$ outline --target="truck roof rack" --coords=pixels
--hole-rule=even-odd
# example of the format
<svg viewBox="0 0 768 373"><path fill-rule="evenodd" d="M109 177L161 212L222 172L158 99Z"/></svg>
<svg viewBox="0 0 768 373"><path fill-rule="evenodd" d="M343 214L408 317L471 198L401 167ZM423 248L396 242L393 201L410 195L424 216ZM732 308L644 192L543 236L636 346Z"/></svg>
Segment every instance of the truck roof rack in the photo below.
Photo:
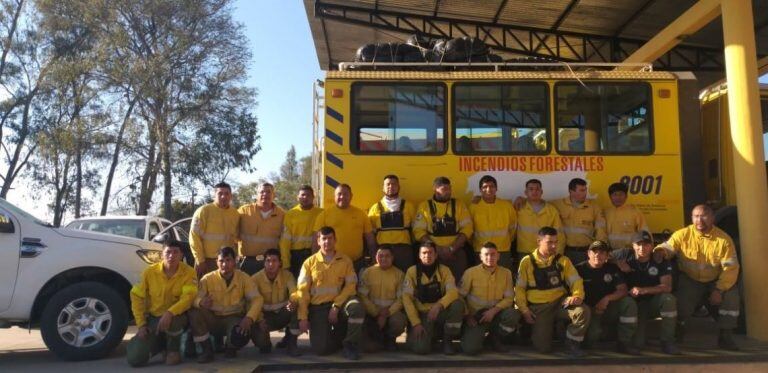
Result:
<svg viewBox="0 0 768 373"><path fill-rule="evenodd" d="M618 68L629 68L648 72L653 71L653 65L649 63L582 63L560 62L463 62L459 63L437 62L340 62L338 65L339 71L370 71L374 70L393 71L514 71L557 71L612 70Z"/></svg>

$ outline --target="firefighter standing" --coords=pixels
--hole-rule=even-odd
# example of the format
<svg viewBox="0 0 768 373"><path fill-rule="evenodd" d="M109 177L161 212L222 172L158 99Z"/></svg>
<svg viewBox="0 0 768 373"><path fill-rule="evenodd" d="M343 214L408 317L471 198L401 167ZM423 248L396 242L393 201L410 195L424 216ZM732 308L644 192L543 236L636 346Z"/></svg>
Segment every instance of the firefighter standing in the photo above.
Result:
<svg viewBox="0 0 768 373"><path fill-rule="evenodd" d="M327 355L336 350L339 341L343 338L342 344L344 356L351 360L359 360L359 348L365 315L365 310L359 301L355 298L357 279L352 262L349 257L335 249L336 239L334 229L325 225L318 230L318 241L319 251L311 256L303 263L297 286L297 297L299 301L298 314L300 333L310 331L310 345L318 355ZM340 334L343 328L346 323L346 337Z"/></svg>
<svg viewBox="0 0 768 373"><path fill-rule="evenodd" d="M292 273L282 268L280 253L277 249L270 249L265 252L265 268L254 275L252 278L264 300L263 304L256 318L256 322L251 329L252 340L262 353L269 353L272 348L269 332L286 328L285 340L288 356L299 356L297 345L297 338L300 332L298 322L297 313L298 301L290 297L296 292L296 283Z"/></svg>
<svg viewBox="0 0 768 373"><path fill-rule="evenodd" d="M315 220L322 210L321 208L314 206L314 192L311 186L307 185L303 185L298 192L297 198L298 204L284 214L283 229L281 235L279 244L281 255L282 268L290 270L295 279L298 275L303 263L312 253L312 244L314 240L313 231Z"/></svg>
<svg viewBox="0 0 768 373"><path fill-rule="evenodd" d="M436 245L430 241L426 241L421 244L419 252L419 261L407 271L402 287L402 302L411 325L407 338L407 342L413 352L420 354L426 354L431 351L432 341L435 335L435 328L443 326L443 351L447 356L457 353L452 340L460 336L464 307L458 296L454 278L449 268L437 262Z"/></svg>
<svg viewBox="0 0 768 373"><path fill-rule="evenodd" d="M192 219L190 237L190 245L195 261L195 269L199 278L205 274L216 269L216 257L219 249L226 246L235 247L237 243L239 226L240 214L231 204L231 186L224 182L214 185L214 202L202 206L195 211Z"/></svg>
<svg viewBox="0 0 768 373"><path fill-rule="evenodd" d="M534 252L523 257L521 261L515 289L515 301L525 321L532 326L532 339L534 347L541 352L551 351L552 330L555 319L565 319L570 321L566 334L567 353L574 357L585 356L579 345L584 339L590 320L590 310L588 306L583 305L584 295L583 281L567 257L557 253L557 231L551 227L542 227L538 233L538 247Z"/></svg>
<svg viewBox="0 0 768 373"><path fill-rule="evenodd" d="M617 352L635 355L640 352L631 342L637 328L638 316L637 305L631 297L627 297L628 291L623 275L616 265L608 262L610 249L607 243L603 241L595 241L587 248L588 260L577 265L576 268L583 280L586 295L585 303L592 308L591 318L584 344L591 347L601 339L604 329L617 329Z"/></svg>
<svg viewBox="0 0 768 373"><path fill-rule="evenodd" d="M257 202L242 206L237 210L241 214L240 223L240 254L241 258L240 269L250 276L264 268L264 251L273 248L278 248L280 236L283 226L284 211L274 203L274 185L267 183L262 183L258 189L258 198Z"/></svg>
<svg viewBox="0 0 768 373"><path fill-rule="evenodd" d="M518 221L516 239L516 245L517 257L512 269L513 271L517 270L522 257L535 251L538 244L538 233L541 228L547 226L554 228L557 232L557 253L563 254L565 243L565 237L561 231L562 224L558 210L552 205L542 199L543 192L541 180L535 179L530 179L525 184L525 192L526 199L521 201L521 205L517 213Z"/></svg>
<svg viewBox="0 0 768 373"><path fill-rule="evenodd" d="M229 247L220 248L217 258L218 270L207 274L200 281L200 287L192 309L189 316L194 342L201 344L202 353L198 357L198 363L207 363L213 361L213 348L210 338L211 334L218 336L227 336L225 348L225 356L234 358L237 350L245 346L249 340L248 335L262 305L263 300L255 284L248 275L236 268L236 254L233 248Z"/></svg>
<svg viewBox="0 0 768 373"><path fill-rule="evenodd" d="M381 200L371 206L368 213L375 235L377 246L388 245L394 258L394 266L404 272L414 264L415 257L412 242L411 227L415 212L414 205L404 200L399 194L400 189L399 178L395 175L386 175L383 181L383 189L384 195Z"/></svg>
<svg viewBox="0 0 768 373"><path fill-rule="evenodd" d="M387 351L396 351L396 338L403 333L407 324L407 319L403 311L401 292L401 287L404 277L404 273L393 265L393 259L392 249L388 246L380 246L376 254L376 265L363 269L361 273L358 289L359 297L366 309L367 315L365 324L367 335L371 340L380 340Z"/></svg>
<svg viewBox="0 0 768 373"><path fill-rule="evenodd" d="M613 249L632 248L631 238L635 233L643 231L650 231L648 227L643 213L633 205L626 203L628 188L626 184L622 183L614 183L609 186L608 191L612 206L604 210L606 222L606 227L609 246Z"/></svg>
<svg viewBox="0 0 768 373"><path fill-rule="evenodd" d="M669 255L677 255L677 261L680 272L677 285L678 308L681 333L685 331L685 323L700 303L706 301L712 310L717 307L717 322L719 330L718 346L727 350L739 350L732 336L732 331L737 325L737 321L740 311L740 300L737 283L740 266L737 258L733 241L729 235L714 225L714 214L711 208L705 205L697 205L692 211L692 224L673 233L667 242L656 248L664 248Z"/></svg>
<svg viewBox="0 0 768 373"><path fill-rule="evenodd" d="M475 254L479 255L481 249L486 242L491 242L497 247L499 256L498 262L503 268L512 269L511 245L516 233L517 223L517 213L510 202L496 196L498 186L496 179L489 175L485 175L480 180L479 185L482 199L469 205L470 214L472 218L474 230L472 240L472 244Z"/></svg>
<svg viewBox="0 0 768 373"><path fill-rule="evenodd" d="M601 207L593 200L587 198L587 182L580 178L574 178L569 182L568 189L569 196L552 202L559 212L563 227L562 229L566 237L565 254L571 261L575 265L587 260L587 248L594 240L607 241L606 224Z"/></svg>
<svg viewBox="0 0 768 373"><path fill-rule="evenodd" d="M488 242L481 247L479 258L482 263L470 268L465 272L461 280L460 293L465 299L467 307L467 314L464 318L464 330L461 342L462 350L466 353L472 355L479 353L482 349L486 334L488 334L493 348L498 352L505 352L509 350L502 344L502 338L510 333L514 332L519 322L520 314L514 307L514 289L512 272L508 269L499 265L499 253L494 243Z"/></svg>
<svg viewBox="0 0 768 373"><path fill-rule="evenodd" d="M451 187L450 180L445 177L437 177L433 183L433 197L419 205L413 227L414 236L421 243L429 241L436 243L437 254L441 263L449 267L453 274L454 278L459 278L467 267L468 261L465 245L473 232L472 220L468 210L464 203L451 197Z"/></svg>
<svg viewBox="0 0 768 373"><path fill-rule="evenodd" d="M678 314L676 297L671 294L672 284L672 266L668 261L664 260L657 261L652 258L653 240L652 235L646 230L635 234L631 240L633 248L613 251L612 256L626 276L630 296L636 300L638 311L638 324L633 343L638 348L644 348L647 320L655 318L660 316L662 320L660 334L662 352L675 355L680 353L674 342L675 326Z"/></svg>
<svg viewBox="0 0 768 373"><path fill-rule="evenodd" d="M162 253L163 261L146 268L142 274L140 282L132 287L130 294L131 308L138 330L127 346L127 361L132 366L145 365L153 355L161 351L166 353L165 364L172 365L180 363L181 357L179 353L181 335L187 324L187 313L197 294L197 277L194 269L181 262L181 244L175 240L165 244Z"/></svg>

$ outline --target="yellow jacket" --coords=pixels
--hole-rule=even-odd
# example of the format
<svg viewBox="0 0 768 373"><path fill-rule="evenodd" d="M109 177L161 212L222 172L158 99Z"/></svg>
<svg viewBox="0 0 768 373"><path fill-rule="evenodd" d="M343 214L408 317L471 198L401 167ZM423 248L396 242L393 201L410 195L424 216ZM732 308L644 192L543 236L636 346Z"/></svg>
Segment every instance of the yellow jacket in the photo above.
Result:
<svg viewBox="0 0 768 373"><path fill-rule="evenodd" d="M403 220L405 229L399 230L381 230L381 212L379 205L387 212L391 211L383 201L387 197L383 197L380 203L373 204L368 211L368 217L370 218L373 230L376 232L376 238L377 244L412 244L411 231L412 223L415 213L415 206L409 201L405 201L403 209Z"/></svg>
<svg viewBox="0 0 768 373"><path fill-rule="evenodd" d="M432 218L429 205L430 200L435 203L436 217L451 216L451 210L450 202L438 202L431 199L420 203L417 209L413 225L413 235L416 240L420 240L425 235L429 235L430 239L440 246L450 246L454 241L457 236L433 236L432 227ZM455 218L457 225L457 232L465 235L468 240L471 239L473 232L472 220L468 210L464 203L459 200L455 200L455 208L456 214Z"/></svg>
<svg viewBox="0 0 768 373"><path fill-rule="evenodd" d="M509 269L499 266L492 272L488 271L482 264L466 269L463 275L459 291L466 301L468 314L475 314L478 310L487 309L495 306L501 309L512 307L514 304L514 289L512 272Z"/></svg>
<svg viewBox="0 0 768 373"><path fill-rule="evenodd" d="M536 213L527 201L522 208L517 213L518 224L517 229L516 244L518 253L525 254L533 252L537 246L538 231L545 226L549 226L558 230L558 253L563 253L566 239L562 227L560 216L556 208L549 203L545 203L543 207Z"/></svg>
<svg viewBox="0 0 768 373"><path fill-rule="evenodd" d="M291 301L296 301L296 299L292 299L296 290L296 283L292 274L288 270L281 269L273 281L268 278L265 270L261 270L251 277L258 289L264 300L263 306L260 309L256 320L261 320L263 317L263 311L267 311L274 312L284 308Z"/></svg>
<svg viewBox="0 0 768 373"><path fill-rule="evenodd" d="M534 274L534 267L530 260L530 256L526 255L522 259L520 263L517 282L515 288L515 302L518 308L523 312L529 309L528 304L531 303L537 304L553 302L568 294L563 287L543 290L535 289L536 285ZM579 276L578 272L566 256L562 255L558 261L562 269L561 274L561 279L570 289L570 295L584 299L585 295L582 278ZM547 267L551 265L555 257L555 254L545 259L540 258L538 250L534 250L533 255L539 268Z"/></svg>
<svg viewBox="0 0 768 373"><path fill-rule="evenodd" d="M201 263L206 259L216 259L219 248L228 246L236 249L237 245L240 215L237 210L231 206L225 209L220 208L213 203L209 203L197 209L194 214L192 219L190 237L190 246L196 262Z"/></svg>
<svg viewBox="0 0 768 373"><path fill-rule="evenodd" d="M640 231L650 231L642 212L633 205L629 204L625 204L619 207L612 206L604 210L605 214L608 240L611 249L632 248L631 238L633 234Z"/></svg>
<svg viewBox="0 0 768 373"><path fill-rule="evenodd" d="M255 203L242 206L237 210L241 214L240 223L240 250L239 254L242 256L254 256L263 255L267 249L278 248L279 240L282 229L284 212L279 206L274 205L273 210L266 218L262 217L260 207Z"/></svg>
<svg viewBox="0 0 768 373"><path fill-rule="evenodd" d="M196 271L185 263L180 263L176 273L168 279L163 270L163 262L151 265L144 270L139 283L134 285L130 291L131 305L132 312L137 326L140 327L146 325L146 313L159 318L166 310L175 315L179 315L187 311L191 306L198 292Z"/></svg>
<svg viewBox="0 0 768 373"><path fill-rule="evenodd" d="M364 211L354 206L350 206L345 209L341 209L333 205L321 211L317 217L314 224L314 231L318 231L324 226L329 226L335 229L336 243L336 251L348 256L353 262L364 256L364 234L372 232L372 228L370 220Z"/></svg>
<svg viewBox="0 0 768 373"><path fill-rule="evenodd" d="M472 218L474 231L472 239L472 244L475 251L479 252L483 244L489 241L495 243L499 252L510 252L512 240L516 233L517 221L517 214L514 208L510 202L506 200L497 198L494 203L490 204L481 199L480 201L469 205L470 214Z"/></svg>
<svg viewBox="0 0 768 373"><path fill-rule="evenodd" d="M581 204L577 206L573 204L569 197L566 197L552 202L559 212L566 239L566 245L574 247L586 247L596 240L606 241L607 239L605 219L601 207L593 200L587 199Z"/></svg>
<svg viewBox="0 0 768 373"><path fill-rule="evenodd" d="M332 259L327 262L320 250L307 259L302 266L297 285L297 298L299 301L298 320L306 320L308 316L308 308L310 304L315 305L331 302L339 308L350 298L356 294L357 277L354 271L353 263L349 257L337 251Z"/></svg>
<svg viewBox="0 0 768 373"><path fill-rule="evenodd" d="M260 312L264 301L255 284L247 274L239 270L235 270L231 282L227 285L219 270L217 270L204 275L200 281L200 286L195 303L195 307L200 308L200 301L209 294L214 302L211 310L214 314L219 316L238 315L244 315L255 321Z"/></svg>
<svg viewBox="0 0 768 373"><path fill-rule="evenodd" d="M416 279L417 273L416 265L409 267L402 286L402 300L405 311L412 326L421 325L420 313L426 312L430 310L434 303L421 303L416 297L415 292L418 284ZM426 274L422 273L422 284L430 283L434 278L440 283L443 296L438 301L445 310L453 302L457 300L459 295L455 284L455 280L449 268L440 264L431 279Z"/></svg>
<svg viewBox="0 0 768 373"><path fill-rule="evenodd" d="M281 253L282 268L287 269L290 267L290 251L294 250L311 249L314 238L313 233L315 219L323 209L314 206L308 210L304 210L298 204L285 213L283 221L283 229L280 238L279 246Z"/></svg>
<svg viewBox="0 0 768 373"><path fill-rule="evenodd" d="M736 254L734 244L730 236L719 228L715 227L707 234L700 233L692 224L673 233L667 242L657 247L666 249L669 256L676 255L679 269L695 281L706 282L717 280L716 287L722 291L726 291L736 284L740 267Z"/></svg>
<svg viewBox="0 0 768 373"><path fill-rule="evenodd" d="M388 307L390 315L402 309L401 288L404 276L404 272L393 266L385 271L377 264L362 271L358 287L358 294L360 299L365 307L368 314L372 316L377 316L381 307Z"/></svg>

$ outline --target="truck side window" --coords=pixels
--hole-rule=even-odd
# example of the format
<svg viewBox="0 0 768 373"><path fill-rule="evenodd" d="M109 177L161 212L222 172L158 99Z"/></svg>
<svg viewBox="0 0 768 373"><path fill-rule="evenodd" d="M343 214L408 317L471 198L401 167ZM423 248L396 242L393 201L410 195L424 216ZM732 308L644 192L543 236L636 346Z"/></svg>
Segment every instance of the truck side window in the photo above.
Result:
<svg viewBox="0 0 768 373"><path fill-rule="evenodd" d="M151 239L159 233L161 229L160 228L156 222L150 222L149 227L149 239Z"/></svg>
<svg viewBox="0 0 768 373"><path fill-rule="evenodd" d="M4 212L0 211L0 233L13 233L15 232L15 228L13 223L9 216Z"/></svg>

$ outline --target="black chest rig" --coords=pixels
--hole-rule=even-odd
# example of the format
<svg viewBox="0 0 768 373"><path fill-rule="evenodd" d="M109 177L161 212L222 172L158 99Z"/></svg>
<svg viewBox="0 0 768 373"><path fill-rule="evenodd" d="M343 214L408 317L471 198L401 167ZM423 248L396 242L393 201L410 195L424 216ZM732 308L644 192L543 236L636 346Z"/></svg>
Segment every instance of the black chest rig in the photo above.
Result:
<svg viewBox="0 0 768 373"><path fill-rule="evenodd" d="M561 276L563 269L559 264L560 254L556 254L552 262L552 264L546 267L539 267L533 255L534 254L529 254L529 258L533 266L533 273L536 285L534 289L539 290L546 290L558 288L565 288L567 291L567 287Z"/></svg>
<svg viewBox="0 0 768 373"><path fill-rule="evenodd" d="M432 235L437 237L446 236L454 236L458 234L456 218L455 217L456 214L455 199L451 198L449 202L451 211L451 215L448 215L447 210L443 217L436 217L436 206L434 200L429 199L429 205L432 223Z"/></svg>
<svg viewBox="0 0 768 373"><path fill-rule="evenodd" d="M417 265L416 297L422 304L435 303L443 297L443 294L439 280L439 266L435 268L435 272L429 283L422 283L422 272Z"/></svg>
<svg viewBox="0 0 768 373"><path fill-rule="evenodd" d="M381 226L380 231L387 231L406 230L403 212L405 204L405 200L403 199L400 204L400 207L398 211L393 211L385 212L381 201L378 202L378 206L380 213L381 211L380 220Z"/></svg>

